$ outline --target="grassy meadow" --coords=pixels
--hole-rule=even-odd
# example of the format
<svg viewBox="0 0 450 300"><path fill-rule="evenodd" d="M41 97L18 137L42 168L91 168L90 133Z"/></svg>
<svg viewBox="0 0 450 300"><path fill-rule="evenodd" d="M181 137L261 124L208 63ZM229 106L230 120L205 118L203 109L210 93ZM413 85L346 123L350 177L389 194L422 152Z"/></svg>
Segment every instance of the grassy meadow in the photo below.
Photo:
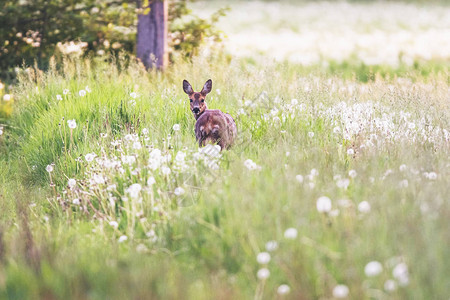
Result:
<svg viewBox="0 0 450 300"><path fill-rule="evenodd" d="M122 59L66 60L52 64L46 72L30 68L19 72L18 81L8 88L11 98L0 103L9 110L0 120L0 299L421 299L447 299L450 294L449 276L450 219L449 186L450 112L448 59L417 60L413 63L348 64L346 55L338 64L329 58L306 65L288 59L263 61L244 55L214 50L202 53L191 62L178 61L162 73L145 70L141 65ZM220 152L213 145L199 149L193 132L195 121L189 109L188 96L182 91L182 80L187 78L197 92L210 77L214 86L207 98L208 107L229 112L236 121L239 137L231 150Z"/></svg>

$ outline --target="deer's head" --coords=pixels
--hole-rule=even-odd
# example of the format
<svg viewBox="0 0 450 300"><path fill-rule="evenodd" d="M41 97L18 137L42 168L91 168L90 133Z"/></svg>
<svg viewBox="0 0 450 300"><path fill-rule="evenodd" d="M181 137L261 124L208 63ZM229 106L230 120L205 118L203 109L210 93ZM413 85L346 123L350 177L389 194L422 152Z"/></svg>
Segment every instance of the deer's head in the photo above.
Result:
<svg viewBox="0 0 450 300"><path fill-rule="evenodd" d="M207 109L207 106L205 100L206 95L211 91L212 87L212 80L210 79L208 80L207 80L202 89L201 92L195 92L190 84L187 80L183 80L183 89L185 93L189 96L190 102L190 108L196 119Z"/></svg>

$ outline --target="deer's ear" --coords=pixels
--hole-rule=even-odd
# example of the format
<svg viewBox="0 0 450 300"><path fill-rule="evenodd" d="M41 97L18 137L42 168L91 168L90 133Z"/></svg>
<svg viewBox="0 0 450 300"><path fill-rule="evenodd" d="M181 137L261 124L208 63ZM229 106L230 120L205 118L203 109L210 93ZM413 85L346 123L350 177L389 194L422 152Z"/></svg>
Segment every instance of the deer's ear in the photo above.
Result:
<svg viewBox="0 0 450 300"><path fill-rule="evenodd" d="M201 94L205 96L209 93L210 93L210 92L212 88L212 80L210 79L208 80L207 80L203 87L203 90L202 88Z"/></svg>
<svg viewBox="0 0 450 300"><path fill-rule="evenodd" d="M187 80L183 80L183 89L186 94L190 95L194 92L191 85L190 84Z"/></svg>

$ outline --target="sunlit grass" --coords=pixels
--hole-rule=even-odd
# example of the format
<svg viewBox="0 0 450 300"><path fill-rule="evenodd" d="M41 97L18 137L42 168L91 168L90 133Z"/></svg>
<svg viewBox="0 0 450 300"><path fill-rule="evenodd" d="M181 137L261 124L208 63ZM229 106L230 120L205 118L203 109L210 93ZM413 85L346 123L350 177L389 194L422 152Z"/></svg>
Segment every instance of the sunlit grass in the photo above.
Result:
<svg viewBox="0 0 450 300"><path fill-rule="evenodd" d="M9 278L1 286L2 296L13 298L59 297L126 298L276 298L280 293L291 299L329 297L345 294L347 286L350 298L444 298L449 293L446 281L450 267L447 260L449 215L448 190L448 73L416 74L415 80L400 78L383 79L378 75L369 83L339 78L317 69L308 75L292 64L248 65L239 60L199 58L192 63L181 63L168 69L165 74L147 73L137 64L118 72L114 64L98 64L94 70L88 62L67 63L60 68L36 76L31 69L22 76L13 92L17 102L13 115L7 122L0 143L6 159L0 160L2 207L2 276ZM207 97L208 107L226 110L235 118L239 133L238 143L229 151L224 151L217 168L209 169L193 158L198 151L193 132L194 121L180 83L187 78L196 90L210 77L213 81L213 92ZM172 157L153 170L152 148ZM103 167L98 158L113 160L115 156L120 165L113 171ZM188 154L182 160L189 169L175 172L179 152ZM380 262L382 270L365 271L368 262ZM260 252L269 252L270 260L256 260ZM170 174L163 173L163 164L172 169ZM127 155L134 155L137 161L128 163ZM50 175L45 168L53 165ZM400 272L403 263L408 271Z"/></svg>

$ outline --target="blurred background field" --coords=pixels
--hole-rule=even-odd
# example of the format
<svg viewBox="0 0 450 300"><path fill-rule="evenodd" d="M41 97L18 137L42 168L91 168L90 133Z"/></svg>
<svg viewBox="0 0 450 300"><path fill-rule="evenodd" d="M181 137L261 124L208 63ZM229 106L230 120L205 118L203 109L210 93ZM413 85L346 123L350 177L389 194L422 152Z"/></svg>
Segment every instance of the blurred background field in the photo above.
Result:
<svg viewBox="0 0 450 300"><path fill-rule="evenodd" d="M38 34L11 34L8 44L18 40L13 54L3 43L2 72L0 95L0 298L20 299L448 299L450 268L448 257L450 216L449 190L450 108L449 68L450 64L450 7L448 1L355 1L347 2L285 1L209 1L183 2L192 12L179 10L170 22L170 63L164 71L148 70L134 58L136 22L133 9L124 5L107 12L100 2L90 1L89 13L57 21L56 27L76 21L78 38L53 41L43 48ZM198 149L193 132L194 122L181 81L187 78L197 91L211 77L214 89L207 98L208 106L228 112L235 118L240 135L233 149L219 153L212 147ZM0 32L4 37L14 31L2 24ZM7 15L9 22L18 15Z"/></svg>

